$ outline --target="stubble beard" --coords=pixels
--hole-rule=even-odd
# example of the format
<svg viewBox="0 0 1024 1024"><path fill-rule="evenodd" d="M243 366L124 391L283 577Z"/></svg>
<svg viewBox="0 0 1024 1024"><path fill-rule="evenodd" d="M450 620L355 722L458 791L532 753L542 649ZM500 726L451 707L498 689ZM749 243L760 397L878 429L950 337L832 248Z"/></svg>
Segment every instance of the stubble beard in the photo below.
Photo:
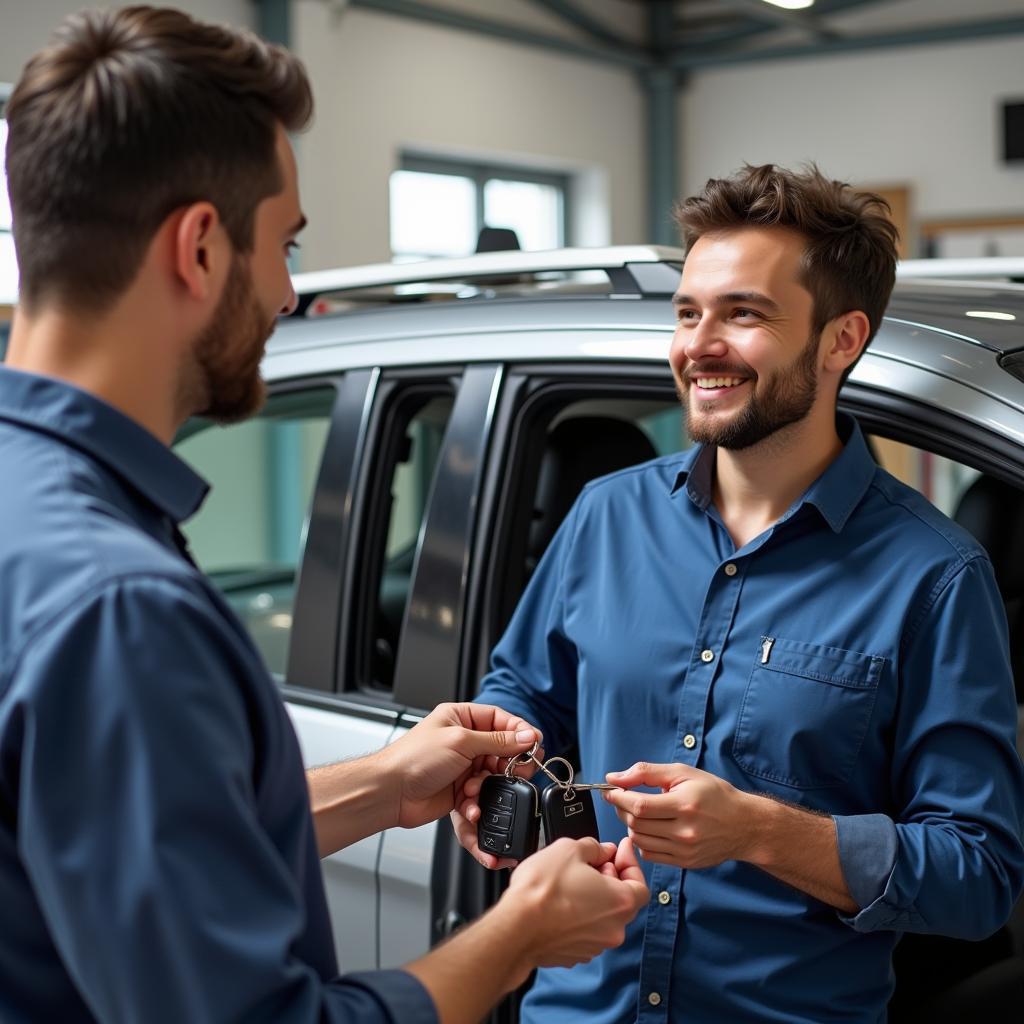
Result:
<svg viewBox="0 0 1024 1024"><path fill-rule="evenodd" d="M801 421L808 415L815 402L818 390L817 367L818 337L812 337L789 367L778 369L770 377L754 379L751 397L732 419L721 424L693 412L691 394L692 384L677 381L677 389L684 411L688 436L694 442L734 451L748 449L763 442L785 428Z"/></svg>
<svg viewBox="0 0 1024 1024"><path fill-rule="evenodd" d="M222 295L210 322L197 338L193 350L191 413L207 417L221 424L230 424L249 417L261 409L266 399L266 386L260 375L260 366L266 342L274 328L273 322L268 323L256 299L251 270L244 256L234 255Z"/></svg>

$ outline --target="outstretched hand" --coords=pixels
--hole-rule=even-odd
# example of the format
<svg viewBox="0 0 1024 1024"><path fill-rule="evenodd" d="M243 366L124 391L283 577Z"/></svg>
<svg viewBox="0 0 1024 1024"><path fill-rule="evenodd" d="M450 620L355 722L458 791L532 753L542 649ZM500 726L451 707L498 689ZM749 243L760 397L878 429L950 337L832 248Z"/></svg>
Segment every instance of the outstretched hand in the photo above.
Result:
<svg viewBox="0 0 1024 1024"><path fill-rule="evenodd" d="M475 777L503 771L508 759L529 750L540 738L540 733L522 718L490 705L467 703L448 703L440 705L413 729L379 753L385 769L395 780L396 824L409 828L433 821L461 806L479 793L479 783L470 788L471 797L465 791L466 784Z"/></svg>
<svg viewBox="0 0 1024 1024"><path fill-rule="evenodd" d="M638 763L625 771L608 773L607 781L623 788L604 792L604 799L614 806L636 848L645 860L687 868L710 867L732 859L744 859L750 840L749 794L744 793L718 777L687 765ZM632 792L638 786L660 788L662 793Z"/></svg>

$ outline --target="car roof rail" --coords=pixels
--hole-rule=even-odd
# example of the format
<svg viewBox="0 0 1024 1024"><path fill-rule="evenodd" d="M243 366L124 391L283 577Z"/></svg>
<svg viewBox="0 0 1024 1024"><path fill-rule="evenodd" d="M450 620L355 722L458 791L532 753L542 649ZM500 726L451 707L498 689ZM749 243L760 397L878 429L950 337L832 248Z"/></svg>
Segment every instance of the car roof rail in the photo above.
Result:
<svg viewBox="0 0 1024 1024"><path fill-rule="evenodd" d="M896 275L898 279L912 279L935 278L967 280L965 279L1001 279L1024 278L1024 257L985 257L981 258L947 259L942 258L901 260L897 265Z"/></svg>
<svg viewBox="0 0 1024 1024"><path fill-rule="evenodd" d="M299 302L294 316L302 316L317 297L328 295L344 297L345 293L392 288L414 289L418 286L452 283L469 285L514 281L530 276L585 271L604 271L615 294L635 295L672 293L678 281L678 269L684 257L683 249L664 246L633 245L596 248L568 248L544 251L512 251L484 253L458 259L433 259L414 262L369 265L293 274L292 280Z"/></svg>

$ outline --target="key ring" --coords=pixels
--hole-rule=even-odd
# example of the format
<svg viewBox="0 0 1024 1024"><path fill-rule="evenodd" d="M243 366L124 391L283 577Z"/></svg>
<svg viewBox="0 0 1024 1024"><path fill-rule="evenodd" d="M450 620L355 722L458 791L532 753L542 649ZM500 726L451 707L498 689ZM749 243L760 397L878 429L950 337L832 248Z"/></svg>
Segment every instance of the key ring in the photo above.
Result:
<svg viewBox="0 0 1024 1024"><path fill-rule="evenodd" d="M516 767L527 763L532 760L539 765L541 764L535 755L540 746L540 741L537 740L529 751L516 755L509 760L504 771L506 778L512 779Z"/></svg>
<svg viewBox="0 0 1024 1024"><path fill-rule="evenodd" d="M574 779L574 770L570 762L563 758L555 756L548 759L544 764L540 764L541 770L558 786L564 791L564 797L567 801L575 798L575 790L573 785ZM564 781L557 777L547 766L556 762L565 766L568 771L568 779Z"/></svg>

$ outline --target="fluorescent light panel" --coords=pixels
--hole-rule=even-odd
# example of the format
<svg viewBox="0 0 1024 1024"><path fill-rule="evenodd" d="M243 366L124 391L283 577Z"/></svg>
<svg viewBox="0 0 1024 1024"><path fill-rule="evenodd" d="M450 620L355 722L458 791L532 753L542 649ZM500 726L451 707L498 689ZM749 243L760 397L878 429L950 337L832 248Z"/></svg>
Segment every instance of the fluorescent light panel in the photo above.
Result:
<svg viewBox="0 0 1024 1024"><path fill-rule="evenodd" d="M797 10L809 8L813 5L814 0L765 0L763 1L777 7L789 10Z"/></svg>

